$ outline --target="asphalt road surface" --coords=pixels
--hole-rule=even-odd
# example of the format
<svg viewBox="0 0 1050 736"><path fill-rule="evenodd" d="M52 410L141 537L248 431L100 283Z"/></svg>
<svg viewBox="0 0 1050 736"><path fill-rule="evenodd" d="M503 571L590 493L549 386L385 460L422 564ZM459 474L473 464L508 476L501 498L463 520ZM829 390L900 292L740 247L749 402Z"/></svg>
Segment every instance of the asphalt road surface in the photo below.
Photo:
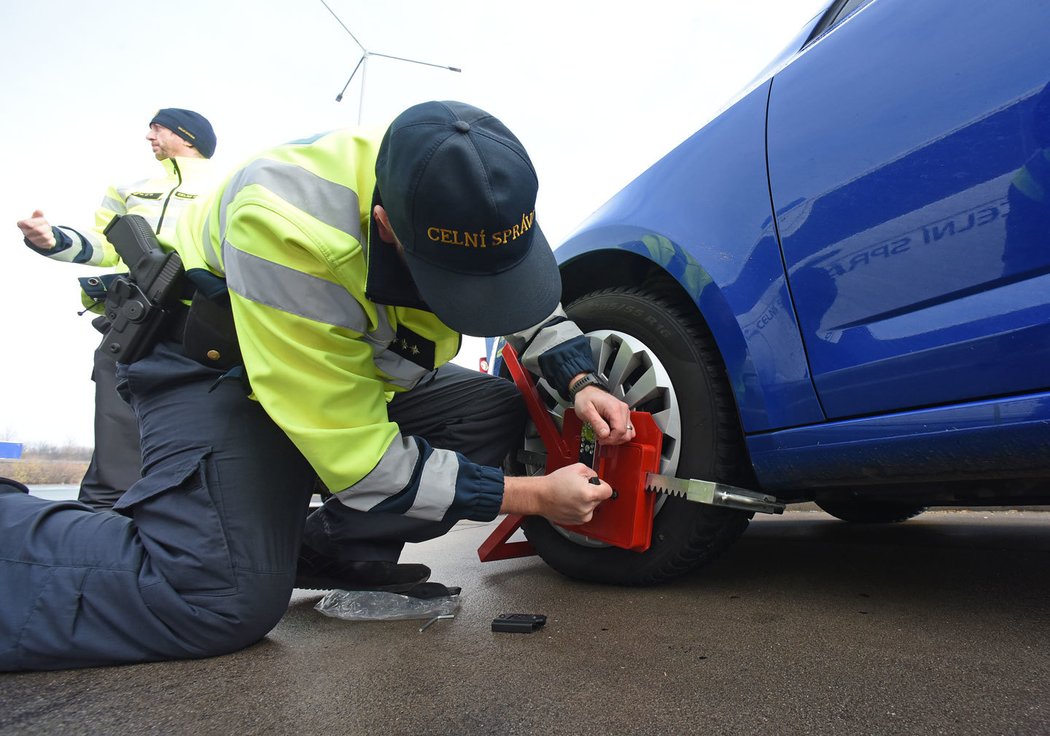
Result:
<svg viewBox="0 0 1050 736"><path fill-rule="evenodd" d="M757 520L721 560L675 583L648 590L606 587L565 580L536 557L480 564L475 550L494 525L461 524L443 539L408 547L403 559L430 564L434 580L463 587L458 615L419 632L421 621L351 622L325 617L313 609L321 596L296 590L287 615L263 642L239 653L213 659L45 673L0 674L0 734L22 734L444 734L1049 734L1050 725L1050 514L1037 512L929 512L902 525L851 526L818 512L797 511ZM533 634L491 633L491 618L503 612L546 613L547 627Z"/></svg>

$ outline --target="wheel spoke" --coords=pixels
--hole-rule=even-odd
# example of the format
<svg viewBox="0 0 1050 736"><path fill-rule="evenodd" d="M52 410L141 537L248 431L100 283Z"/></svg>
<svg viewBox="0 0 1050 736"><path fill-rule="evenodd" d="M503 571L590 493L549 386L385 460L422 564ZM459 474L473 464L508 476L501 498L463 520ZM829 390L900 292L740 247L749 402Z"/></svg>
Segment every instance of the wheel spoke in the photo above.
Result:
<svg viewBox="0 0 1050 736"><path fill-rule="evenodd" d="M611 387L621 387L626 379L635 368L638 362L638 357L629 349L621 343L616 351L612 364L605 368L605 376ZM605 361L601 360L598 364L600 371L605 365ZM607 346L610 341L606 341L603 346ZM603 360L607 351L603 350Z"/></svg>
<svg viewBox="0 0 1050 736"><path fill-rule="evenodd" d="M666 395L668 387L660 384L660 377L655 367L649 367L631 387L624 387L624 400L630 407L638 407L662 395ZM666 407L666 402L662 400L661 405Z"/></svg>

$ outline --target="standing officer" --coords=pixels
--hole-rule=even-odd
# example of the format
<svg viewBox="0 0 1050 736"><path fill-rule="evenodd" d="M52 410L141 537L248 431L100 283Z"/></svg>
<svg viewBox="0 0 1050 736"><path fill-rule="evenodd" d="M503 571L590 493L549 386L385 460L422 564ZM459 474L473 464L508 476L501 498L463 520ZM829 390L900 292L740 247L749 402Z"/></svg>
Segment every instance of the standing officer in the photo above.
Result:
<svg viewBox="0 0 1050 736"><path fill-rule="evenodd" d="M427 102L408 109L380 137L357 131L337 131L278 147L253 160L180 223L178 245L189 279L199 287L193 309L143 359L118 367L118 382L140 416L144 476L115 505L122 514L85 512L81 506L47 502L0 483L0 670L45 669L214 655L237 650L263 637L284 614L296 575L300 542L306 536L298 574L357 573L364 586L381 587L426 578L426 567L395 564L403 542L437 537L461 519L488 521L500 513L535 514L565 524L584 523L612 489L581 463L541 477L506 477L496 465L517 440L525 422L523 405L512 383L446 363L457 353L461 333L486 336L513 332L526 361L567 397L607 444L631 439L628 407L602 389L586 341L561 310L559 269L534 217L537 177L523 146L497 118L461 102ZM219 334L225 299L229 299L240 356L196 333ZM335 495L305 523L314 471Z"/></svg>
<svg viewBox="0 0 1050 736"><path fill-rule="evenodd" d="M160 238L167 242L174 238L176 221L187 206L209 189L210 161L216 146L216 138L210 122L198 113L180 108L166 108L158 111L150 122L147 138L156 158L163 166L163 174L127 185L110 187L96 213L94 228L78 230L70 227L52 227L40 209L17 224L28 247L40 254L58 261L105 267L118 266L120 258L102 232L115 215L136 214L145 218ZM95 383L94 452L79 491L79 500L96 508L110 508L129 486L140 477L141 458L137 420L130 407L118 395L115 386L115 361L99 348L95 353L92 379ZM99 286L87 295L96 301L104 299L104 277L89 280ZM106 319L98 317L94 323L104 333Z"/></svg>

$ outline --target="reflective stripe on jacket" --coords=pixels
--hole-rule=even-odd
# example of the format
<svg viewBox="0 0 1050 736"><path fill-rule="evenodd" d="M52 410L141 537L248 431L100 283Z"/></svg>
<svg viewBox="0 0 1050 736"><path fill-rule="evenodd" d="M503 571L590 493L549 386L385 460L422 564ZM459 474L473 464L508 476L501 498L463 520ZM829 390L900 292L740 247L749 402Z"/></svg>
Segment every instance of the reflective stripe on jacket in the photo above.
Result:
<svg viewBox="0 0 1050 736"><path fill-rule="evenodd" d="M164 168L163 175L139 181L129 185L110 187L95 214L94 228L78 230L67 226L55 227L58 244L51 250L34 249L39 253L55 260L89 265L110 267L121 263L113 246L104 238L103 231L115 215L138 214L150 223L160 240L168 243L175 235L175 224L187 206L211 189L211 163L208 159L179 157L159 162Z"/></svg>

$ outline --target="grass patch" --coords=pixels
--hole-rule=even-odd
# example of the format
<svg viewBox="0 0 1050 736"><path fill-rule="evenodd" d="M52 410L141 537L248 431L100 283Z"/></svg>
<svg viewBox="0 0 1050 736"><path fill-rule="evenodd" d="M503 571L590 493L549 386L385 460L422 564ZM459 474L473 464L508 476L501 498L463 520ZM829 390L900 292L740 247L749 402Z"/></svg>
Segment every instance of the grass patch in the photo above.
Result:
<svg viewBox="0 0 1050 736"><path fill-rule="evenodd" d="M86 448L67 446L59 447L47 445L29 446L25 448L22 459L0 459L0 475L27 485L55 485L66 484L79 485L89 465L92 452L91 448Z"/></svg>
<svg viewBox="0 0 1050 736"><path fill-rule="evenodd" d="M89 462L66 460L0 460L0 476L12 479L27 485L47 485L68 484L79 485L88 467Z"/></svg>

